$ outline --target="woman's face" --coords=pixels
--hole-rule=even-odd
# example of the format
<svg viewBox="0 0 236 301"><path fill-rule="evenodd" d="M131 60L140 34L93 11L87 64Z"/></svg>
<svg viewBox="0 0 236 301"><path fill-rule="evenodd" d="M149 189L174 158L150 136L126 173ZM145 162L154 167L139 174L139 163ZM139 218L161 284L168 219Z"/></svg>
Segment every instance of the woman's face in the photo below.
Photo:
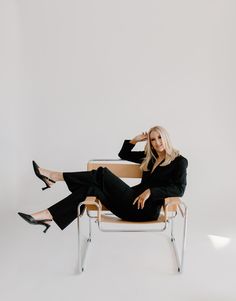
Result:
<svg viewBox="0 0 236 301"><path fill-rule="evenodd" d="M155 150L156 152L160 153L164 151L165 150L163 145L161 136L159 132L157 131L152 131L150 134L150 141L152 146Z"/></svg>

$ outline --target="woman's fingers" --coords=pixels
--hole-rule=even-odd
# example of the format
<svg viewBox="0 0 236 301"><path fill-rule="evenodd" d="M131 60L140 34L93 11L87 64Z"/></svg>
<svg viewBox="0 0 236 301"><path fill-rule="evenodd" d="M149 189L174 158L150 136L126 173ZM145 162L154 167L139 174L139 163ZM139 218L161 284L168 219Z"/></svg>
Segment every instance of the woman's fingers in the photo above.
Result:
<svg viewBox="0 0 236 301"><path fill-rule="evenodd" d="M133 203L134 206L137 201L138 210L139 209L143 209L146 201L150 196L151 192L150 189L148 189L146 190L137 197L135 199Z"/></svg>
<svg viewBox="0 0 236 301"><path fill-rule="evenodd" d="M143 209L144 207L145 199L141 198L143 197L138 196L134 201L133 204L134 206L137 201L137 209Z"/></svg>
<svg viewBox="0 0 236 301"><path fill-rule="evenodd" d="M133 204L134 206L137 202L137 209L139 209L139 197L138 197L134 200Z"/></svg>
<svg viewBox="0 0 236 301"><path fill-rule="evenodd" d="M138 135L134 138L137 142L142 141L148 140L147 139L147 132L142 132L142 133Z"/></svg>
<svg viewBox="0 0 236 301"><path fill-rule="evenodd" d="M142 134L143 138L142 140L147 140L147 132L143 132Z"/></svg>
<svg viewBox="0 0 236 301"><path fill-rule="evenodd" d="M138 201L139 197L138 197L134 200L133 204L134 206L137 201Z"/></svg>
<svg viewBox="0 0 236 301"><path fill-rule="evenodd" d="M144 208L145 200L143 200L141 204L141 209L143 209Z"/></svg>

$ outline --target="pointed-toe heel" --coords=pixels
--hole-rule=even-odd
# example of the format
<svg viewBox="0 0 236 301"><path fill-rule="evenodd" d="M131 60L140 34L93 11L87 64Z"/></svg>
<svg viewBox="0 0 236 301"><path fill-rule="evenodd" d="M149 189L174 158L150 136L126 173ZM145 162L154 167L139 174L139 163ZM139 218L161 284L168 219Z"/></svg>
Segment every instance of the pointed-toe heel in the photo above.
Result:
<svg viewBox="0 0 236 301"><path fill-rule="evenodd" d="M43 231L45 234L50 227L50 225L49 224L45 224L45 228L46 227L44 231Z"/></svg>
<svg viewBox="0 0 236 301"><path fill-rule="evenodd" d="M24 220L30 224L35 225L41 225L45 226L45 228L43 232L46 233L50 226L50 225L45 222L53 221L51 219L37 220L36 220L30 215L24 213L18 212L18 215L22 217Z"/></svg>
<svg viewBox="0 0 236 301"><path fill-rule="evenodd" d="M53 183L57 183L55 181L45 176L41 175L39 171L39 167L37 163L34 161L32 161L34 171L36 176L43 181L46 185L46 186L42 188L43 192L45 189L51 188L47 181L49 181Z"/></svg>

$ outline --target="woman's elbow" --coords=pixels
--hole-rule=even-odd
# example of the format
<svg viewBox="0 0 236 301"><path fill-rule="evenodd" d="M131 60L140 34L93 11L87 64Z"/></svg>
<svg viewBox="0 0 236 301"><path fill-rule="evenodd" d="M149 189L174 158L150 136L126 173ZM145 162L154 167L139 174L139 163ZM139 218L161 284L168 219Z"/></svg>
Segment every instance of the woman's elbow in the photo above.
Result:
<svg viewBox="0 0 236 301"><path fill-rule="evenodd" d="M121 152L118 153L119 158L125 160L125 157L123 153Z"/></svg>
<svg viewBox="0 0 236 301"><path fill-rule="evenodd" d="M179 187L179 197L182 197L183 196L185 191L186 185L183 185Z"/></svg>

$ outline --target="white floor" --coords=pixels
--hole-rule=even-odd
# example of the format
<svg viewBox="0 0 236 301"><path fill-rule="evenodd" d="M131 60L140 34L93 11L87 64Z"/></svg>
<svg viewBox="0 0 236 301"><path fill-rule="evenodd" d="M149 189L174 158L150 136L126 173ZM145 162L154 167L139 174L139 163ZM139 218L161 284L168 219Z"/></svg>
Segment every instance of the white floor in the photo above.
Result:
<svg viewBox="0 0 236 301"><path fill-rule="evenodd" d="M182 274L177 274L174 256L167 237L165 233L102 233L97 230L97 226L93 224L94 236L88 251L85 272L81 275L76 275L77 251L77 225L75 221L63 232L53 224L46 235L42 231L44 227L27 225L15 212L8 212L1 217L1 273L0 290L1 300L35 300L91 300L95 299L100 300L177 300L236 301L236 287L235 283L236 275L236 241L235 224L233 220L233 213L229 212L229 216L223 215L211 214L210 210L202 215L200 220L196 214L189 216L187 245L184 270Z"/></svg>

